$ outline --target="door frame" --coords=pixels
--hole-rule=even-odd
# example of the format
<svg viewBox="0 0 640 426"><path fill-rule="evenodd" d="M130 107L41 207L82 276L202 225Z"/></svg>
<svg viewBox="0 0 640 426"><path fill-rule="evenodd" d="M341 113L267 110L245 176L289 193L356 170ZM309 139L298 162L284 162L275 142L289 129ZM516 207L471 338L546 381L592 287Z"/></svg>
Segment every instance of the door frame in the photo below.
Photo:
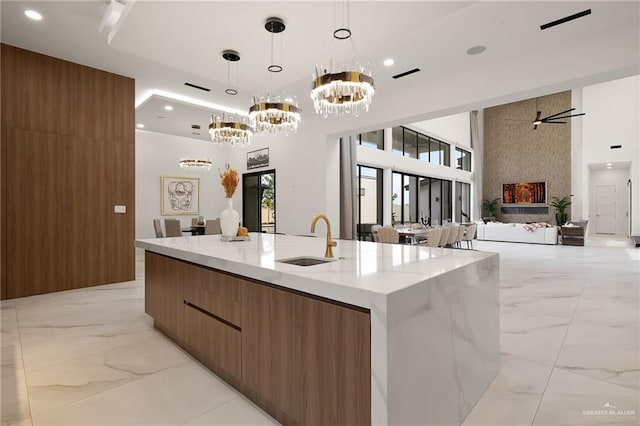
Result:
<svg viewBox="0 0 640 426"><path fill-rule="evenodd" d="M277 231L277 217L276 210L277 206L276 195L276 169L268 169L270 170L265 170L254 172L243 173L242 176L243 200L243 208L242 221L243 225L246 222L245 217L245 213L248 209L245 209L246 201L246 195L244 190L245 184L245 179L251 177L259 176L267 174L273 174L273 182L274 204L274 233L278 232ZM259 193L259 199L262 200L262 186L260 182ZM259 221L260 225L260 232L262 232L262 227L261 216ZM261 213L261 205L259 210Z"/></svg>

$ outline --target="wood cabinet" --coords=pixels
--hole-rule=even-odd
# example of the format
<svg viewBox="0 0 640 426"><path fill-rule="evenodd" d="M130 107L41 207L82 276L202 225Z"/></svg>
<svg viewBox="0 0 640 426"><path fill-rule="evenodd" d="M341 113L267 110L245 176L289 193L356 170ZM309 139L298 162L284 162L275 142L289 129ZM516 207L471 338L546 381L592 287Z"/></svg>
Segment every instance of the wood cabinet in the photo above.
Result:
<svg viewBox="0 0 640 426"><path fill-rule="evenodd" d="M293 357L296 366L292 369L293 376L291 397L295 423L301 425L371 425L371 398L370 375L371 368L370 347L370 313L311 298L295 295L292 300L293 334Z"/></svg>
<svg viewBox="0 0 640 426"><path fill-rule="evenodd" d="M292 356L292 316L291 293L248 281L243 284L243 299L242 360L244 393L258 405L283 424L292 424L290 404L293 396L291 380L291 371L294 360Z"/></svg>
<svg viewBox="0 0 640 426"><path fill-rule="evenodd" d="M156 326L211 370L240 391L284 425L365 425L371 423L371 383L370 314L367 310L342 304L171 258L146 252L145 311L154 318Z"/></svg>
<svg viewBox="0 0 640 426"><path fill-rule="evenodd" d="M155 326L178 343L182 345L183 331L183 288L182 275L185 269L185 264L157 254L146 251L145 256L145 312L153 318Z"/></svg>
<svg viewBox="0 0 640 426"><path fill-rule="evenodd" d="M585 228L577 226L567 227L569 226L563 226L561 229L561 237L562 245L580 246L584 246L584 236Z"/></svg>
<svg viewBox="0 0 640 426"><path fill-rule="evenodd" d="M189 304L185 304L184 311L184 346L195 358L220 377L235 387L239 386L241 382L241 333L239 329L229 326L207 312Z"/></svg>

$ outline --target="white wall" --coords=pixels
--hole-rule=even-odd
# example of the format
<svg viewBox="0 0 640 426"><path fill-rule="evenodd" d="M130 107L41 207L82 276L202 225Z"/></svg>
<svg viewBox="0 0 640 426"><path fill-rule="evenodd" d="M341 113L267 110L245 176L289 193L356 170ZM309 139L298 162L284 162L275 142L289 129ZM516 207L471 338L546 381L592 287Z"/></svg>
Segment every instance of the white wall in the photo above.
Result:
<svg viewBox="0 0 640 426"><path fill-rule="evenodd" d="M596 219L595 215L596 209L596 187L599 185L614 185L616 189L616 207L615 234L624 235L628 235L628 208L629 204L628 199L628 191L627 182L630 175L630 171L627 167L626 169L594 170L590 170L589 185L589 211L592 212L590 221L588 227L588 231L591 235L596 232Z"/></svg>
<svg viewBox="0 0 640 426"><path fill-rule="evenodd" d="M219 213L226 207L224 200L224 193L219 183L218 168L222 168L226 160L226 156L221 148L200 140L186 138L144 131L136 130L135 152L136 156L136 238L151 238L155 237L152 219L178 218L184 227L190 226L192 215L186 216L161 216L161 175L200 177L200 213L205 219L219 217ZM214 162L211 170L180 169L179 160L185 156L193 158L209 158ZM234 202L240 197L234 195Z"/></svg>
<svg viewBox="0 0 640 426"><path fill-rule="evenodd" d="M582 111L586 113L584 117L576 119L572 127L581 126L580 131L572 131L572 148L580 143L581 149L572 149L573 174L572 179L572 192L574 196L574 203L580 204L571 215L573 219L587 218L591 221L595 220L591 199L594 190L589 178L589 165L609 163L630 164L630 175L633 185L633 235L640 235L640 81L640 75L634 76L585 87L574 91L573 99L582 99ZM611 150L610 145L623 145L622 149Z"/></svg>
<svg viewBox="0 0 640 426"><path fill-rule="evenodd" d="M303 121L297 134L284 135L274 134L254 135L251 144L246 147L219 147L222 153L226 153L229 164L238 170L240 174L272 169L276 170L276 231L288 234L309 234L312 218L317 214L325 214L330 217L333 234L338 235L339 223L336 211L328 211L327 206L331 199L327 199L328 192L339 194L335 146L324 134L309 128L312 123ZM269 147L270 162L268 167L247 171L246 166L246 153L258 149ZM234 207L241 213L242 203L241 190L234 198ZM324 226L318 225L318 235L325 233Z"/></svg>
<svg viewBox="0 0 640 426"><path fill-rule="evenodd" d="M446 142L469 148L471 147L470 136L470 118L468 112L438 118L414 123L406 126L418 131L429 135Z"/></svg>

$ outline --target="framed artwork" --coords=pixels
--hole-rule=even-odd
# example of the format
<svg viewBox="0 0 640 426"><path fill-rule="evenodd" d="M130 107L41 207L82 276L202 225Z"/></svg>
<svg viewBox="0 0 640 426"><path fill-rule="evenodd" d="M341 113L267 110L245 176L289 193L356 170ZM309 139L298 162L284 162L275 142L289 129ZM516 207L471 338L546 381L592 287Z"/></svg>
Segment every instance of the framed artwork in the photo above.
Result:
<svg viewBox="0 0 640 426"><path fill-rule="evenodd" d="M529 182L527 183L521 183L503 184L503 204L546 204L546 182Z"/></svg>
<svg viewBox="0 0 640 426"><path fill-rule="evenodd" d="M161 176L161 215L195 215L199 214L199 178L187 177L165 176Z"/></svg>
<svg viewBox="0 0 640 426"><path fill-rule="evenodd" d="M247 153L247 169L251 169L265 167L269 166L269 148L262 149L250 152Z"/></svg>

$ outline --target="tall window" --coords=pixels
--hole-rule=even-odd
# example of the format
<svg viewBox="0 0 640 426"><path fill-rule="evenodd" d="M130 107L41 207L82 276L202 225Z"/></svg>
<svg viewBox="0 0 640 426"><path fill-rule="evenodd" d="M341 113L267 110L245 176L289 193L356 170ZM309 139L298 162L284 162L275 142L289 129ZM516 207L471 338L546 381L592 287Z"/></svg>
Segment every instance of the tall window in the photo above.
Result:
<svg viewBox="0 0 640 426"><path fill-rule="evenodd" d="M366 239L370 233L370 229L373 224L382 224L383 207L382 203L383 195L383 189L382 185L383 181L383 170L376 168L358 165L357 170L357 201L358 239Z"/></svg>
<svg viewBox="0 0 640 426"><path fill-rule="evenodd" d="M392 128L392 150L394 155L402 156L419 159L423 161L441 165L450 166L450 146L449 144L439 140L400 126Z"/></svg>
<svg viewBox="0 0 640 426"><path fill-rule="evenodd" d="M392 130L392 151L394 155L404 156L403 131L404 128L400 127L394 127Z"/></svg>
<svg viewBox="0 0 640 426"><path fill-rule="evenodd" d="M451 202L451 182L446 180L417 176L393 172L392 177L392 219L394 223L429 222L433 225L438 225L451 220L452 207Z"/></svg>
<svg viewBox="0 0 640 426"><path fill-rule="evenodd" d="M369 147L381 150L384 150L384 131L382 129L373 131L362 133L357 136L360 145Z"/></svg>
<svg viewBox="0 0 640 426"><path fill-rule="evenodd" d="M456 147L455 152L455 157L456 169L459 169L467 171L471 171L471 152Z"/></svg>
<svg viewBox="0 0 640 426"><path fill-rule="evenodd" d="M457 206L455 214L455 220L460 223L465 222L469 222L471 213L470 211L471 205L471 185L467 183L460 182L456 182L456 188Z"/></svg>

